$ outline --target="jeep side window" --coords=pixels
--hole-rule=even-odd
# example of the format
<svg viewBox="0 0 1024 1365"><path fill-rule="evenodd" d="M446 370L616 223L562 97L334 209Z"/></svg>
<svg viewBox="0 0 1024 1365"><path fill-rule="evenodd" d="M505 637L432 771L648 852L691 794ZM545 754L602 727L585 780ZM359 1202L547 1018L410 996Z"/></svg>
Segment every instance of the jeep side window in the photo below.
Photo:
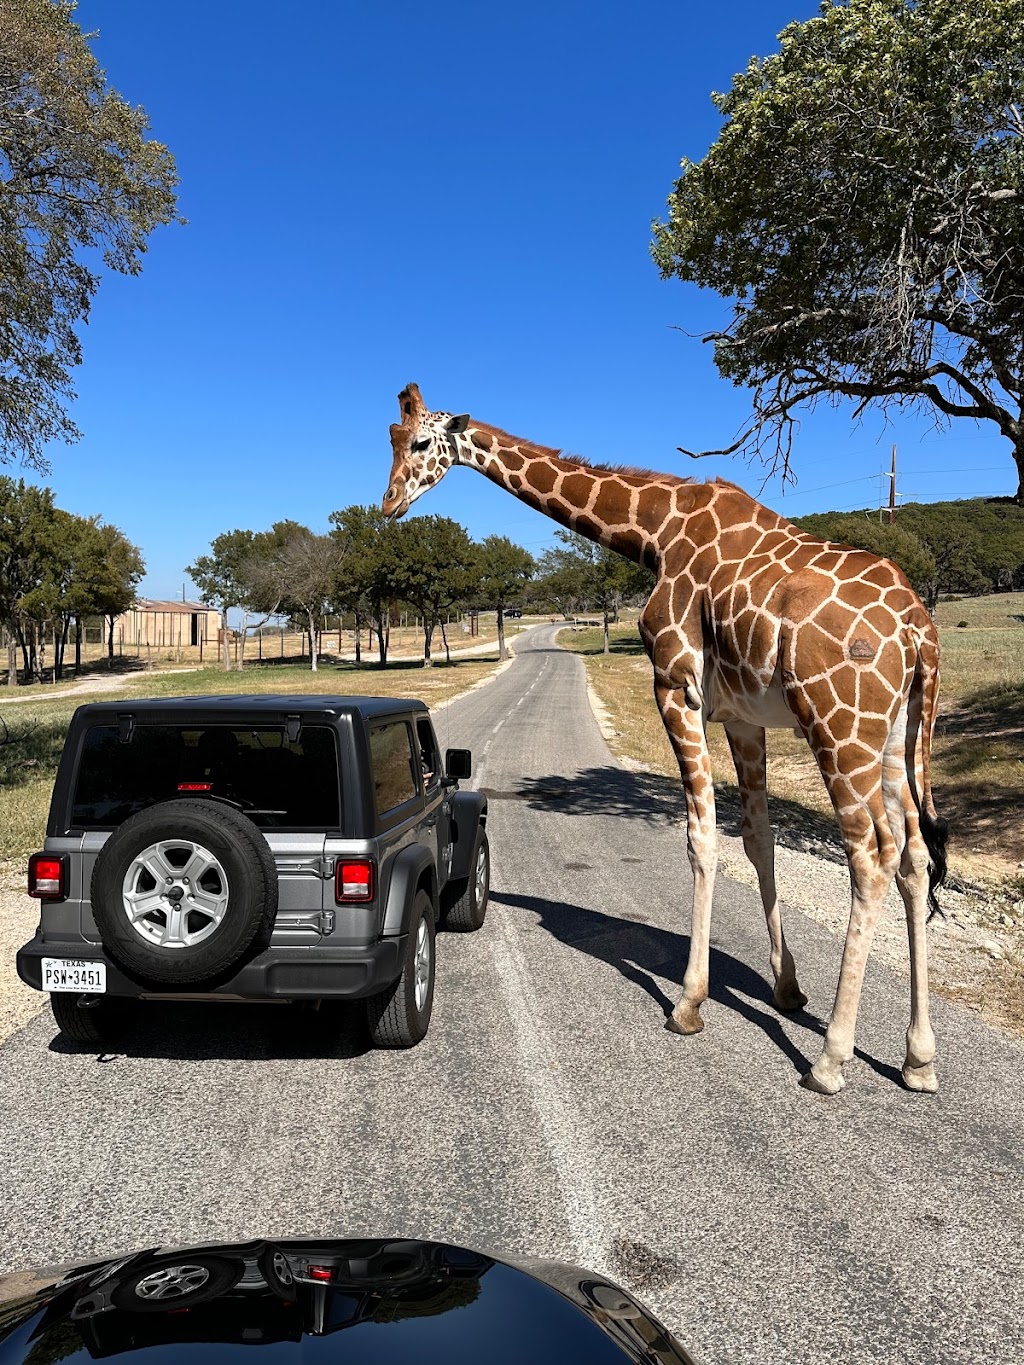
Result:
<svg viewBox="0 0 1024 1365"><path fill-rule="evenodd" d="M374 727L370 733L370 745L377 815L383 816L419 793L419 759L413 748L411 731L407 722L399 721Z"/></svg>
<svg viewBox="0 0 1024 1365"><path fill-rule="evenodd" d="M439 755L430 721L424 717L416 720L417 737L420 753L420 762L424 786L428 788L436 785L442 775Z"/></svg>

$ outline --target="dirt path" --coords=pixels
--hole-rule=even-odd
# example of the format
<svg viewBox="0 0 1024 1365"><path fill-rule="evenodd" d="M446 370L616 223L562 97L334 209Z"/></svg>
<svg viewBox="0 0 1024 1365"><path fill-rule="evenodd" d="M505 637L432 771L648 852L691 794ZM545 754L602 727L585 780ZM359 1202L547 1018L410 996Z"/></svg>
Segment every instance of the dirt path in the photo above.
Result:
<svg viewBox="0 0 1024 1365"><path fill-rule="evenodd" d="M148 670L97 676L93 678L84 679L68 687L36 692L21 696L16 695L9 698L0 694L0 706L38 702L47 702L54 699L82 694L92 694L116 691L142 676L151 676L168 673L190 673L200 670L188 667L179 669Z"/></svg>

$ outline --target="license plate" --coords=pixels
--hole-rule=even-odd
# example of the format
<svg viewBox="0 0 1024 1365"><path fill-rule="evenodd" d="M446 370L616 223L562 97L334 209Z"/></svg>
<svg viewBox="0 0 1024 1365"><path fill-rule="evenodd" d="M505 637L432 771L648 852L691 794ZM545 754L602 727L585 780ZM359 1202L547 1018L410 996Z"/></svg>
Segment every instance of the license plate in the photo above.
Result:
<svg viewBox="0 0 1024 1365"><path fill-rule="evenodd" d="M48 992L75 992L97 994L106 992L106 963L84 960L42 958L42 990Z"/></svg>

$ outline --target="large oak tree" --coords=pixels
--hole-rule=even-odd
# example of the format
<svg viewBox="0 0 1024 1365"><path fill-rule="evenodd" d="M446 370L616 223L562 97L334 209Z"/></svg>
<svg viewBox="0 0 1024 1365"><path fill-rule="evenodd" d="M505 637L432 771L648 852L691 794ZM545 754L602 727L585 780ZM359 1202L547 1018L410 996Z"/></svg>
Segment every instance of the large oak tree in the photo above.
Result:
<svg viewBox="0 0 1024 1365"><path fill-rule="evenodd" d="M685 161L669 202L668 219L654 225L653 256L664 274L721 292L733 305L729 325L708 335L720 374L753 390L753 420L727 450L757 452L788 474L795 411L822 400L923 407L942 421L958 416L991 421L1009 441L1018 472L1017 500L1024 496L1024 0L825 0L819 16L784 29L778 54L751 63L715 101L726 122L703 161Z"/></svg>
<svg viewBox="0 0 1024 1365"><path fill-rule="evenodd" d="M74 18L74 5L60 0L0 0L0 463L16 458L44 469L43 445L54 439L74 440L80 434L64 409L73 396L70 373L82 357L76 326L87 320L102 268L137 275L150 232L174 218L177 178L173 158L165 146L149 138L146 111L129 106L109 85Z"/></svg>

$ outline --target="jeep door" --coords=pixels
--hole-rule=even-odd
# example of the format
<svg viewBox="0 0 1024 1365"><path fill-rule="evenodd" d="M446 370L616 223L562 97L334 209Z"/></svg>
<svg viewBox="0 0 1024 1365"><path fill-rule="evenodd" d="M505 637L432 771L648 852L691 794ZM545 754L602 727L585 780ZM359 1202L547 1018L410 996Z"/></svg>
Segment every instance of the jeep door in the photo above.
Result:
<svg viewBox="0 0 1024 1365"><path fill-rule="evenodd" d="M438 820L425 813L428 801L424 786L421 753L411 717L401 717L372 724L369 731L369 745L380 860L380 885L384 899L390 886L392 862L401 851L415 844L423 845L429 850L434 867L438 866ZM431 785L429 799L432 811L440 809L440 781Z"/></svg>
<svg viewBox="0 0 1024 1365"><path fill-rule="evenodd" d="M441 783L444 775L441 755L429 716L420 714L415 721L416 740L419 751L424 797L424 825L438 872L439 890L447 882L450 872L452 857L450 804L451 791Z"/></svg>

